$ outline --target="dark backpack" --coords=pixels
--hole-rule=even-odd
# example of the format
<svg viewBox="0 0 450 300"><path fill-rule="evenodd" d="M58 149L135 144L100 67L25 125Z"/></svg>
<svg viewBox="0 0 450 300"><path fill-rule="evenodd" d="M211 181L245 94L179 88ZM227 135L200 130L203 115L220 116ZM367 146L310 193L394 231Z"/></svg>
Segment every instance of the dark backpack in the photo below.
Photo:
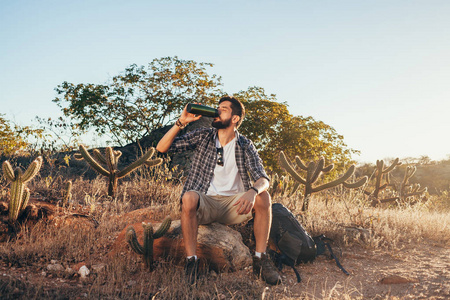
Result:
<svg viewBox="0 0 450 300"><path fill-rule="evenodd" d="M277 248L277 251L269 250L270 256L281 271L283 264L290 266L294 271L297 277L297 282L301 281L300 273L296 270L295 265L314 261L317 256L323 254L328 250L331 259L335 259L336 263L341 270L347 275L350 275L342 266L332 250L330 243L332 240L322 235L312 237L298 221L289 209L279 203L272 203L272 224L269 237L270 242Z"/></svg>

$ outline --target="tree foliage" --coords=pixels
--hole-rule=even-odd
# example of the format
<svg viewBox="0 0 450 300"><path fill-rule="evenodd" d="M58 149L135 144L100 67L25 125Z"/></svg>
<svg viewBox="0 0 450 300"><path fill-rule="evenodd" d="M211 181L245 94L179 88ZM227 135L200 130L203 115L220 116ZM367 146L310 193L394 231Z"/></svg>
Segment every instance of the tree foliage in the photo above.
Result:
<svg viewBox="0 0 450 300"><path fill-rule="evenodd" d="M55 118L50 117L46 118L41 118L36 115L35 120L39 123L39 127L44 133L45 131L45 136L39 140L39 143L36 143L35 148L39 148L46 151L71 151L77 148L81 141L81 137L85 132L79 130L77 126L67 117L62 117L62 116Z"/></svg>
<svg viewBox="0 0 450 300"><path fill-rule="evenodd" d="M42 137L43 131L39 129L34 129L28 126L20 126L12 123L8 120L4 118L4 115L0 114L0 155L5 155L7 156L18 153L26 149L30 145L27 139L31 137L40 138Z"/></svg>
<svg viewBox="0 0 450 300"><path fill-rule="evenodd" d="M64 82L56 88L58 95L54 100L61 109L66 117L71 118L71 124L76 128L84 131L92 127L99 135L108 135L119 145L132 142L173 121L177 118L186 104L190 102L199 102L206 105L217 106L217 101L223 94L220 90L220 77L207 74L207 68L214 65L207 63L200 63L190 60L181 60L174 56L153 60L147 67L134 65L127 67L124 72L114 77L106 84L75 84ZM278 102L275 95L267 95L262 87L251 87L245 91L238 92L233 95L244 103L248 114L239 130L252 140L259 151L268 171L278 172L282 171L278 163L278 156L281 150L289 157L299 156L305 161L315 160L322 156L330 163L336 163L335 173L342 171L351 158L351 154L357 152L347 147L342 137L330 126L311 117L294 116L290 114L286 102Z"/></svg>
<svg viewBox="0 0 450 300"><path fill-rule="evenodd" d="M126 68L124 72L114 77L107 84L75 84L64 82L55 89L58 95L53 101L62 109L65 116L73 118L74 122L78 129L85 131L90 128L94 128L99 135L109 135L116 144L123 145L141 138L154 130L162 127L177 118L184 106L190 102L200 102L204 104L211 105L215 102L220 92L221 78L215 75L209 75L206 68L214 66L209 63L200 63L190 60L182 60L177 57L166 57L159 59L155 59L145 67L134 64Z"/></svg>
<svg viewBox="0 0 450 300"><path fill-rule="evenodd" d="M342 171L351 160L351 155L357 151L347 147L343 140L344 137L336 132L334 128L321 121L317 121L311 117L294 116L289 113L287 104L283 102L278 102L275 95L267 95L262 87L251 87L246 91L242 91L233 95L243 102L246 108L247 114L239 130L243 134L250 138L258 149L268 171L278 172L282 171L278 162L278 158L280 151L284 151L287 156L293 158L297 155L305 162L316 160L322 156L326 159L327 163L335 163L335 169L333 174Z"/></svg>

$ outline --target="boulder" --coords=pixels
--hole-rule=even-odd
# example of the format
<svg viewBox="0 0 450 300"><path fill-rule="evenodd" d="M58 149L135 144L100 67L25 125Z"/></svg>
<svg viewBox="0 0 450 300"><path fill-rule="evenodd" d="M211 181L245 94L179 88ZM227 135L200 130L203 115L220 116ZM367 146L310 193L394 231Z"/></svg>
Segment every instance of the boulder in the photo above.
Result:
<svg viewBox="0 0 450 300"><path fill-rule="evenodd" d="M251 265L252 261L250 251L243 241L240 233L224 225L216 223L205 225L200 225L198 231L197 255L200 260L200 268L208 268L217 272L239 270ZM154 240L154 259L162 258L166 259L170 258L175 263L184 266L186 256L182 236L180 220L175 220L166 234L161 238ZM117 254L136 255L126 241L126 232L128 227L131 226L135 229L138 240L142 245L143 233L142 223L135 223L128 226L122 230L112 248L112 255ZM158 229L161 223L148 222L153 223L154 230Z"/></svg>

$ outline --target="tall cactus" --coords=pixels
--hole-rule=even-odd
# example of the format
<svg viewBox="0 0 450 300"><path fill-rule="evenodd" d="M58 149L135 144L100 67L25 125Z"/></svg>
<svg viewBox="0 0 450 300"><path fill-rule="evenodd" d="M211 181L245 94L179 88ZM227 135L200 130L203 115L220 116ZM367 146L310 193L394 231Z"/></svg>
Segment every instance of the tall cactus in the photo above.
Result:
<svg viewBox="0 0 450 300"><path fill-rule="evenodd" d="M334 165L332 164L325 167L325 160L322 156L317 162L312 161L306 166L297 155L295 159L298 167L306 172L306 178L304 178L298 173L293 165L287 159L283 151L280 151L280 162L282 167L297 181L305 186L302 211L307 211L311 194L330 188L337 186L341 184L347 188L358 188L364 185L368 179L366 175L354 183L346 182L355 172L355 165L351 165L347 172L336 180L317 186L312 186L323 173L329 172L333 169Z"/></svg>
<svg viewBox="0 0 450 300"><path fill-rule="evenodd" d="M372 198L372 206L377 206L378 204L397 200L400 198L396 196L383 199L380 199L380 193L388 187L392 185L389 178L390 176L390 172L394 170L398 166L402 164L399 160L399 158L396 158L389 167L384 167L384 160L377 160L376 165L376 179L374 189L372 192L365 190L364 193ZM385 176L385 183L383 183L383 179Z"/></svg>
<svg viewBox="0 0 450 300"><path fill-rule="evenodd" d="M408 166L405 170L405 172L403 180L400 187L400 200L404 202L405 202L412 197L420 196L424 196L422 195L427 192L427 187L421 188L420 184L410 184L409 181L414 175L417 169L415 166Z"/></svg>
<svg viewBox="0 0 450 300"><path fill-rule="evenodd" d="M273 198L278 195L287 196L291 196L296 193L299 188L300 184L300 183L294 180L291 180L289 176L279 176L276 172L275 174L271 176L270 185L268 191L272 198Z"/></svg>
<svg viewBox="0 0 450 300"><path fill-rule="evenodd" d="M68 180L65 184L65 188L63 194L63 196L62 205L65 206L71 201L72 197L72 192L71 194L72 188L72 181Z"/></svg>
<svg viewBox="0 0 450 300"><path fill-rule="evenodd" d="M11 183L11 191L10 193L11 197L9 205L9 223L15 223L20 213L24 210L28 203L30 195L30 191L25 184L33 178L39 171L42 165L43 158L39 155L29 166L24 173L20 168L13 169L9 161L5 161L2 166L3 172L5 176Z"/></svg>
<svg viewBox="0 0 450 300"><path fill-rule="evenodd" d="M169 229L171 225L171 217L166 217L156 232L153 232L153 228L152 224L143 222L142 224L144 231L143 245L141 245L137 239L135 229L131 226L127 229L126 236L126 240L132 249L137 253L143 256L144 262L146 266L151 270L153 269L153 244L154 240L159 238L163 236Z"/></svg>
<svg viewBox="0 0 450 300"><path fill-rule="evenodd" d="M126 167L122 170L117 170L118 161L123 152L117 150L115 151L110 147L106 147L104 157L97 148L92 151L95 158L91 156L84 145L79 146L80 153L74 157L77 159L83 159L95 170L101 174L109 178L108 195L114 197L116 193L118 180L126 176L139 167L144 164L150 167L160 165L163 161L161 158L151 159L155 152L153 147L137 160ZM105 165L107 169L106 169L101 165Z"/></svg>

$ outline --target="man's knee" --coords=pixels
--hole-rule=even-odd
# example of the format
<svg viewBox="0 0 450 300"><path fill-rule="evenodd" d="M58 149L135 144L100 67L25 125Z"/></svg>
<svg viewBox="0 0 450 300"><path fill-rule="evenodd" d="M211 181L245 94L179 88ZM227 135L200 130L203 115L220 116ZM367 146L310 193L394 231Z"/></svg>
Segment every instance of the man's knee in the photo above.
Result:
<svg viewBox="0 0 450 300"><path fill-rule="evenodd" d="M192 212L197 210L199 205L199 195L195 192L189 191L185 193L182 198L182 211L188 212Z"/></svg>
<svg viewBox="0 0 450 300"><path fill-rule="evenodd" d="M271 199L270 194L266 191L264 191L257 195L255 202L255 210L259 209L264 210L269 210L271 206Z"/></svg>

